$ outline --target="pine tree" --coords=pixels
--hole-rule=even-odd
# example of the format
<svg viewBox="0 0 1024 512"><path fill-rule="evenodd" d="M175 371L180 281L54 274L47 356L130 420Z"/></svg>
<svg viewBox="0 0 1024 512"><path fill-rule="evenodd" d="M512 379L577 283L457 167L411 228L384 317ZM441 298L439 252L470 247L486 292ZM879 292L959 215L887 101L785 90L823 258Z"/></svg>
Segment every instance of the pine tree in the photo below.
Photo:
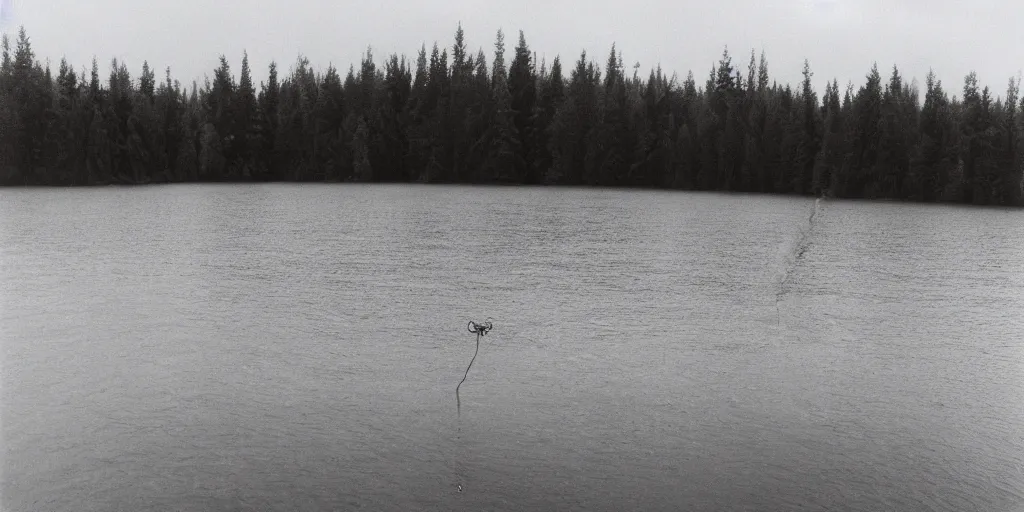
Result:
<svg viewBox="0 0 1024 512"><path fill-rule="evenodd" d="M80 174L77 168L81 153L80 147L82 140L77 130L78 86L76 73L66 60L62 58L60 62L55 92L56 100L52 108L53 117L47 131L51 141L47 145L49 150L48 167L54 171L54 180L61 184L76 184Z"/></svg>
<svg viewBox="0 0 1024 512"><path fill-rule="evenodd" d="M408 157L407 153L409 145L407 131L408 122L407 106L410 100L412 83L412 74L404 59L392 54L385 67L385 76L383 86L385 94L379 110L381 127L380 134L381 153L382 159L379 179L390 181L402 181L410 173L407 169Z"/></svg>
<svg viewBox="0 0 1024 512"><path fill-rule="evenodd" d="M876 165L878 161L879 145L879 124L881 120L882 96L881 78L876 65L873 65L866 82L858 91L852 102L852 129L851 138L852 142L849 175L841 177L842 186L840 192L843 197L864 197L872 191L877 179Z"/></svg>
<svg viewBox="0 0 1024 512"><path fill-rule="evenodd" d="M218 181L237 178L230 174L228 164L234 162L235 154L235 131L236 118L234 112L234 98L236 86L226 57L222 55L219 58L220 65L215 71L212 83L208 83L203 95L204 110L203 114L207 122L201 130L200 170L205 180Z"/></svg>
<svg viewBox="0 0 1024 512"><path fill-rule="evenodd" d="M992 188L996 185L993 181L995 163L993 159L993 142L991 98L987 87L979 92L976 73L972 72L965 77L963 92L963 105L964 117L961 126L961 158L963 162L963 173L964 187L962 200L967 203L983 204L989 202Z"/></svg>
<svg viewBox="0 0 1024 512"><path fill-rule="evenodd" d="M929 70L926 80L926 89L925 102L921 113L920 124L921 139L912 174L919 191L914 195L919 200L931 202L936 200L940 195L940 168L949 164L949 156L946 147L947 134L943 132L945 127L941 117L945 106L948 101L942 89L941 81L936 78L933 71Z"/></svg>
<svg viewBox="0 0 1024 512"><path fill-rule="evenodd" d="M543 78L537 107L534 115L533 126L533 140L530 146L532 153L531 162L533 170L531 175L540 181L547 181L552 164L552 153L550 148L551 136L551 127L556 112L564 101L565 87L560 60L557 56L552 63L550 71Z"/></svg>
<svg viewBox="0 0 1024 512"><path fill-rule="evenodd" d="M99 80L98 63L95 57L93 58L91 63L90 80L88 88L89 90L89 98L91 103L97 104L102 100Z"/></svg>
<svg viewBox="0 0 1024 512"><path fill-rule="evenodd" d="M16 168L19 163L20 155L16 152L19 142L19 130L15 106L13 74L13 60L11 56L10 40L6 33L0 36L0 89L0 185L11 184L15 183Z"/></svg>
<svg viewBox="0 0 1024 512"><path fill-rule="evenodd" d="M181 130L183 134L183 144L176 164L177 170L183 181L198 181L200 177L200 153L202 145L201 130L203 123L201 119L202 113L202 103L199 96L197 83L193 82L191 89L183 105L181 119Z"/></svg>
<svg viewBox="0 0 1024 512"><path fill-rule="evenodd" d="M517 173L526 167L522 155L522 146L515 125L515 114L512 108L512 101L504 59L504 33L499 29L495 43L495 54L492 73L493 123L493 136L491 140L487 167L490 179L506 182L519 182L523 178Z"/></svg>
<svg viewBox="0 0 1024 512"><path fill-rule="evenodd" d="M796 169L798 173L797 180L794 184L794 192L798 194L805 194L812 191L812 185L814 161L820 150L821 140L821 134L818 101L817 96L813 89L811 80L813 76L810 67L809 62L805 59L802 75L803 79L801 93L802 136L799 145L800 145L802 168Z"/></svg>
<svg viewBox="0 0 1024 512"><path fill-rule="evenodd" d="M754 97L759 93L758 70L757 64L755 58L755 53L752 48L750 59L748 66L747 81L745 88L748 109Z"/></svg>
<svg viewBox="0 0 1024 512"><path fill-rule="evenodd" d="M1018 138L1016 144L1016 149L1015 161L1008 180L1007 185L1011 189L1010 200L1016 199L1015 205L1024 206L1024 148L1024 113L1024 98L1022 98L1021 103L1017 110L1018 114L1018 126L1021 127L1018 131Z"/></svg>
<svg viewBox="0 0 1024 512"><path fill-rule="evenodd" d="M230 163L235 169L231 174L245 180L251 179L257 173L255 160L259 143L258 127L259 119L256 92L252 82L247 52L243 52L243 57L237 90L233 96L234 103L233 108L234 114L232 140L234 161Z"/></svg>
<svg viewBox="0 0 1024 512"><path fill-rule="evenodd" d="M270 62L268 70L268 81L262 84L258 100L259 111L258 135L258 152L260 164L257 173L266 179L276 180L280 178L278 165L280 160L277 151L277 134L279 125L280 85L278 81L278 75L276 62Z"/></svg>
<svg viewBox="0 0 1024 512"><path fill-rule="evenodd" d="M977 147L973 200L974 204L997 204L999 200L998 196L1001 188L1001 173L998 167L998 152L996 148L998 137L996 110L993 106L993 100L989 87L985 86L982 91L979 125L977 129L975 141Z"/></svg>
<svg viewBox="0 0 1024 512"><path fill-rule="evenodd" d="M732 60L727 47L726 47L720 60L713 71L714 75L714 81L713 108L715 113L720 119L724 118L725 114L731 107L739 92L737 82L734 74L735 70L732 64Z"/></svg>
<svg viewBox="0 0 1024 512"><path fill-rule="evenodd" d="M839 92L837 79L827 86L823 102L823 113L824 119L822 140L820 149L814 160L814 167L810 192L814 195L831 194L834 190L834 178L841 165L842 157L846 152L843 135L844 119L839 97Z"/></svg>
<svg viewBox="0 0 1024 512"><path fill-rule="evenodd" d="M348 150L350 139L345 128L346 112L345 93L339 71L331 64L324 75L318 82L319 88L313 110L314 140L317 161L313 163L322 171L322 179L331 183L350 179L352 175L352 157Z"/></svg>
<svg viewBox="0 0 1024 512"><path fill-rule="evenodd" d="M421 179L427 166L430 147L431 135L429 123L433 106L430 102L428 84L429 70L425 43L418 52L415 75L413 80L410 98L409 161L409 180ZM454 172L462 174L463 170L460 166Z"/></svg>
<svg viewBox="0 0 1024 512"><path fill-rule="evenodd" d="M531 143L534 137L533 117L537 99L536 88L536 77L530 51L522 31L520 31L518 44L515 49L515 56L509 69L508 86L511 97L511 106L515 136L520 143L519 153L516 158L517 164L515 172L516 179L529 184L537 184L540 180L540 175L535 173L531 160L532 152Z"/></svg>
<svg viewBox="0 0 1024 512"><path fill-rule="evenodd" d="M11 45L9 37L5 32L4 34L0 34L0 75L7 77L13 72L13 61L11 55Z"/></svg>
<svg viewBox="0 0 1024 512"><path fill-rule="evenodd" d="M604 83L600 104L600 121L592 128L589 140L587 159L597 184L604 186L612 186L628 183L630 166L633 160L634 147L629 143L629 123L630 107L626 82L621 63L621 54L617 53L614 43L605 68Z"/></svg>
<svg viewBox="0 0 1024 512"><path fill-rule="evenodd" d="M767 58L762 50L758 70L758 82L757 89L760 94L767 92L768 84L769 80Z"/></svg>
<svg viewBox="0 0 1024 512"><path fill-rule="evenodd" d="M463 27L460 22L455 35L455 40L452 50L451 82L449 102L453 118L451 124L453 132L451 137L452 143L452 180L459 182L466 181L470 175L467 161L473 141L472 132L469 125L472 105L471 103L474 73L474 64L472 56L468 55Z"/></svg>
<svg viewBox="0 0 1024 512"><path fill-rule="evenodd" d="M997 204L1020 204L1022 195L1021 184L1021 170L1019 148L1020 131L1017 124L1020 77L1009 80L1002 122L1003 155L998 159L998 166L1002 171L1000 178L1002 185Z"/></svg>
<svg viewBox="0 0 1024 512"><path fill-rule="evenodd" d="M446 182L451 181L453 149L453 139L454 125L450 108L451 94L451 77L447 62L447 50L440 51L435 42L430 59L428 78L423 107L426 113L426 165L421 174L423 182Z"/></svg>
<svg viewBox="0 0 1024 512"><path fill-rule="evenodd" d="M642 122L638 123L644 127L637 148L635 161L630 170L630 183L637 186L649 187L670 186L674 183L675 155L674 137L676 129L671 107L669 84L663 75L660 66L652 71L644 87Z"/></svg>

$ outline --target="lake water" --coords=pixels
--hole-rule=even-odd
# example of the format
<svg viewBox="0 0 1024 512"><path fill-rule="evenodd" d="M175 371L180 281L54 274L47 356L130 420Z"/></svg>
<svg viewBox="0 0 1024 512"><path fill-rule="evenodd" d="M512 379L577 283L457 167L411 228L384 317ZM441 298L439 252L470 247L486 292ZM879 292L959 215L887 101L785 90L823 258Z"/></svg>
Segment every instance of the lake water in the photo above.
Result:
<svg viewBox="0 0 1024 512"><path fill-rule="evenodd" d="M300 510L893 510L1006 511L1024 506L1024 211L731 195L545 188L487 188L424 186L206 186L0 190L0 348L2 352L2 506L5 511ZM490 317L494 323L461 390L461 416L454 393L476 346L466 322Z"/></svg>

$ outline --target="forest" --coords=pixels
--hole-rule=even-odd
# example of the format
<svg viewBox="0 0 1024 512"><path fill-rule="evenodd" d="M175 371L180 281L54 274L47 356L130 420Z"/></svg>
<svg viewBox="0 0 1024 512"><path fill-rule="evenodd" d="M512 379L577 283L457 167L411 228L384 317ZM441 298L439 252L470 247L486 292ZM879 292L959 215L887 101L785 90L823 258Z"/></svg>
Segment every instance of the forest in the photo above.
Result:
<svg viewBox="0 0 1024 512"><path fill-rule="evenodd" d="M506 65L504 35L499 29L491 55L468 52L461 24L450 47L420 47L415 63L393 53L378 65L371 50L344 74L332 66L319 72L301 55L285 74L272 62L266 83L253 84L246 54L237 77L223 55L211 78L183 86L167 69L159 80L147 61L135 78L124 63L113 59L109 76L101 80L95 58L90 72L62 60L55 72L37 60L24 29L14 38L3 36L0 75L0 186L67 186L201 182L401 182L635 187L1021 206L1024 151L1018 150L1024 118L1018 79L1010 79L1005 96L996 96L971 73L952 96L930 72L923 93L894 66L885 78L875 64L858 88L832 80L820 97L813 87L811 66L805 61L802 82L794 87L772 81L765 55L752 52L745 71L726 49L700 84L690 71L684 80L656 68L643 77L637 65L628 70L613 44L603 67L584 51L574 62L539 61L521 33Z"/></svg>

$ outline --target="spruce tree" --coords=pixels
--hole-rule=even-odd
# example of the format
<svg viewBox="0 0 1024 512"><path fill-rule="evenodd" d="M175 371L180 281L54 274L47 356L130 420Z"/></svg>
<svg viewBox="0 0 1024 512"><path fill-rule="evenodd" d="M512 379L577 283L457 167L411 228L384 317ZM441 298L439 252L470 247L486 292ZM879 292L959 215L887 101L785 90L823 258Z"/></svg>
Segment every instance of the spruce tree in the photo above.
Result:
<svg viewBox="0 0 1024 512"><path fill-rule="evenodd" d="M515 56L509 70L508 87L511 98L511 107L516 140L520 141L519 153L516 158L517 166L515 173L516 179L529 184L537 184L540 180L540 176L534 172L534 168L531 161L532 151L531 143L534 137L533 117L537 99L536 88L536 77L530 51L522 31L519 32L519 41L515 49Z"/></svg>
<svg viewBox="0 0 1024 512"><path fill-rule="evenodd" d="M552 153L550 148L552 123L556 113L564 98L564 80L560 60L557 56L552 63L550 71L543 78L537 107L535 111L533 123L533 139L530 146L532 153L531 161L532 169L532 176L539 181L548 181L548 175L552 165Z"/></svg>
<svg viewBox="0 0 1024 512"><path fill-rule="evenodd" d="M258 132L259 119L256 92L252 81L247 52L243 52L243 57L237 90L233 96L233 108L234 114L232 140L234 161L230 163L235 169L232 174L246 180L251 179L254 174L258 174L255 161L259 139Z"/></svg>
<svg viewBox="0 0 1024 512"><path fill-rule="evenodd" d="M998 160L998 166L1001 171L1000 181L1002 186L998 192L999 196L996 204L1021 204L1021 169L1019 157L1019 146L1020 132L1017 121L1020 81L1020 77L1009 80L1002 122L1003 153Z"/></svg>
<svg viewBox="0 0 1024 512"><path fill-rule="evenodd" d="M842 156L846 153L844 141L842 108L840 103L837 79L827 86L823 102L823 131L820 148L814 160L814 165L810 193L814 195L822 195L834 193L834 177L841 164Z"/></svg>
<svg viewBox="0 0 1024 512"><path fill-rule="evenodd" d="M798 173L793 192L800 194L806 194L811 192L812 184L814 161L819 152L821 143L820 115L817 96L813 89L811 80L813 76L809 63L805 58L802 74L803 78L801 94L802 135L800 145L802 168L796 169Z"/></svg>
<svg viewBox="0 0 1024 512"><path fill-rule="evenodd" d="M451 123L452 165L451 174L454 181L461 182L469 179L468 159L473 140L472 133L470 129L471 103L474 73L474 64L472 56L468 54L464 32L460 22L456 31L452 52L451 81L449 104L453 118Z"/></svg>
<svg viewBox="0 0 1024 512"><path fill-rule="evenodd" d="M270 181L280 179L278 163L279 159L277 151L277 133L279 125L280 85L278 81L277 63L272 61L268 66L268 81L261 84L261 89L258 99L259 112L258 135L258 152L260 163L257 167L257 173Z"/></svg>
<svg viewBox="0 0 1024 512"><path fill-rule="evenodd" d="M505 182L520 182L522 178L519 172L525 168L525 163L522 157L522 146L515 125L515 114L512 108L512 98L509 89L508 77L504 62L504 33L499 28L494 46L495 50L492 74L493 124L493 134L490 144L487 169L490 179Z"/></svg>
<svg viewBox="0 0 1024 512"><path fill-rule="evenodd" d="M882 93L881 78L876 65L873 65L866 82L858 91L853 101L852 149L850 175L848 179L844 179L845 185L841 192L844 197L863 197L874 190L874 186L877 181L876 165L878 161L880 136L879 129L882 113Z"/></svg>
<svg viewBox="0 0 1024 512"><path fill-rule="evenodd" d="M346 134L345 122L346 118L346 103L342 80L337 69L331 64L322 78L318 82L319 88L314 109L315 142L318 159L315 164L322 169L323 181L336 182L350 179L352 175L352 158L348 150L350 139Z"/></svg>
<svg viewBox="0 0 1024 512"><path fill-rule="evenodd" d="M379 109L380 123L381 164L378 172L381 180L392 181L402 181L408 174L408 157L407 153L409 145L407 132L408 120L407 107L411 97L412 77L411 72L404 58L399 58L397 54L392 54L385 66L385 77L382 85L385 93Z"/></svg>
<svg viewBox="0 0 1024 512"><path fill-rule="evenodd" d="M990 98L987 87L979 92L976 72L971 72L964 78L963 97L963 119L961 125L961 159L963 163L963 180L964 186L962 200L967 203L986 203L988 198L988 179L990 171L992 142L988 131L991 123Z"/></svg>
<svg viewBox="0 0 1024 512"><path fill-rule="evenodd" d="M421 47L417 55L416 68L410 95L409 162L409 179L413 181L420 179L427 166L430 143L430 130L429 123L432 107L429 100L428 82L429 70L425 42Z"/></svg>

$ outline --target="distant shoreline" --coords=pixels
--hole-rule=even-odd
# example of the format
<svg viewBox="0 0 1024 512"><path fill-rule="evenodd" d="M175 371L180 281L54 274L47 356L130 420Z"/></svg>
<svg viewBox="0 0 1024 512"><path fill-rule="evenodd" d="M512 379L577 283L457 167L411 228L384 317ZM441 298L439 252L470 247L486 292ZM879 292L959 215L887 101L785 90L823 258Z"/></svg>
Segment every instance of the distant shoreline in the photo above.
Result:
<svg viewBox="0 0 1024 512"><path fill-rule="evenodd" d="M328 187L346 186L367 187L394 186L459 187L468 188L504 188L527 189L594 191L624 191L719 195L728 196L776 197L782 199L804 199L808 200L823 199L830 201L849 203L874 203L946 206L976 208L992 208L1013 211L1021 210L1018 205L984 205L969 204L952 201L941 201L929 202L917 200L884 198L844 198L758 192L702 190L692 190L657 187L544 184L535 185L504 183L459 183L381 182L308 182L286 181L234 181L204 182L189 182L116 183L100 184L76 185L0 185L0 191L23 190L98 190L110 188L150 188L164 186L216 186L229 187L251 185L286 185Z"/></svg>

